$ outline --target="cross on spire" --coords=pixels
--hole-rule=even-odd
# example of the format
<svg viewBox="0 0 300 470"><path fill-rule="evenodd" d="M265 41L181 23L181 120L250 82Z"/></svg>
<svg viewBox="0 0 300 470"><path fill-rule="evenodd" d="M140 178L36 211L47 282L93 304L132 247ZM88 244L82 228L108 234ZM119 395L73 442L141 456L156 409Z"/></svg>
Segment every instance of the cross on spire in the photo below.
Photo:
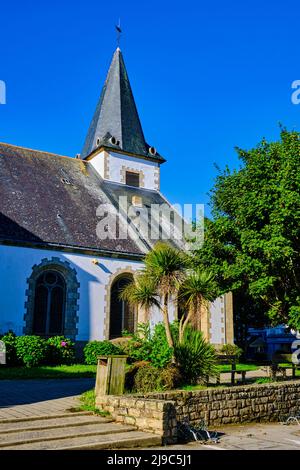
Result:
<svg viewBox="0 0 300 470"><path fill-rule="evenodd" d="M120 19L119 17L119 21L118 25L115 25L116 30L117 34L117 46L119 49L120 45L120 41L122 32L121 28L121 24Z"/></svg>

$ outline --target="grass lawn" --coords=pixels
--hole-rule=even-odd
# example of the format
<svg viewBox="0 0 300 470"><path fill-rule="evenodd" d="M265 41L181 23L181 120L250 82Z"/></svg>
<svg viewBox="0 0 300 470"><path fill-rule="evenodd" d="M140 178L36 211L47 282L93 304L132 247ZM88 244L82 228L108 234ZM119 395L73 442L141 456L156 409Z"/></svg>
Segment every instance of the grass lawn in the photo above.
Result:
<svg viewBox="0 0 300 470"><path fill-rule="evenodd" d="M203 390L208 388L208 386L202 385L185 385L181 387L178 390L192 391L197 390ZM214 388L216 388L215 386Z"/></svg>
<svg viewBox="0 0 300 470"><path fill-rule="evenodd" d="M96 365L73 364L75 365L47 366L42 366L30 368L22 367L8 367L0 364L0 380L3 379L9 380L18 379L22 380L29 379L48 379L85 378L92 378L96 376ZM247 370L245 371L257 370L260 366L244 364L237 364L237 370ZM229 365L218 365L219 372L231 372L231 366Z"/></svg>
<svg viewBox="0 0 300 470"><path fill-rule="evenodd" d="M42 366L30 368L22 367L7 367L3 365L0 365L0 380L7 379L11 380L16 379L24 380L25 379L53 379L80 378L92 378L96 376L96 365L73 364L75 365L47 366Z"/></svg>
<svg viewBox="0 0 300 470"><path fill-rule="evenodd" d="M245 364L240 363L236 364L236 370L239 371L252 371L257 370L261 367L260 366L252 364ZM231 364L217 365L219 371L222 372L231 372Z"/></svg>

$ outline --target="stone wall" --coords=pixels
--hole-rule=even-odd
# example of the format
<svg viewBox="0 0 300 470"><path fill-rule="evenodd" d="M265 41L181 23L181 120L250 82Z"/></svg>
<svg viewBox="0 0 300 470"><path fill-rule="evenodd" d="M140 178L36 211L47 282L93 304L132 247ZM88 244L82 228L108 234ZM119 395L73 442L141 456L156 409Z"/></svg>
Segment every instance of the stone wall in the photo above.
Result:
<svg viewBox="0 0 300 470"><path fill-rule="evenodd" d="M110 412L117 421L133 425L140 429L160 435L163 443L177 442L177 421L181 421L183 417L188 417L191 423L195 424L203 418L209 426L214 426L255 421L261 422L278 421L280 416L300 411L300 382L295 381L287 383L259 385L254 385L220 388L213 388L197 391L178 391L126 396L116 397L112 396L98 397L95 402L99 408Z"/></svg>
<svg viewBox="0 0 300 470"><path fill-rule="evenodd" d="M176 442L177 430L176 410L175 403L165 400L153 399L136 396L98 396L96 399L96 407L102 410L108 411L117 422L135 426L141 430L154 433L162 437L162 443L171 443Z"/></svg>

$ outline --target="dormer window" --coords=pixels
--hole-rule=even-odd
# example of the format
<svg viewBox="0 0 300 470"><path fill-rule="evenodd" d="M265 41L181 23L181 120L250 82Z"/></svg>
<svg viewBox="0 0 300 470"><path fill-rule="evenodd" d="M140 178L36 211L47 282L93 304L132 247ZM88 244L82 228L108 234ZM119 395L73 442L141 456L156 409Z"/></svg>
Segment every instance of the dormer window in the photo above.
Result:
<svg viewBox="0 0 300 470"><path fill-rule="evenodd" d="M126 176L125 181L126 185L136 187L140 187L140 177L139 173L132 172L128 171L126 171Z"/></svg>

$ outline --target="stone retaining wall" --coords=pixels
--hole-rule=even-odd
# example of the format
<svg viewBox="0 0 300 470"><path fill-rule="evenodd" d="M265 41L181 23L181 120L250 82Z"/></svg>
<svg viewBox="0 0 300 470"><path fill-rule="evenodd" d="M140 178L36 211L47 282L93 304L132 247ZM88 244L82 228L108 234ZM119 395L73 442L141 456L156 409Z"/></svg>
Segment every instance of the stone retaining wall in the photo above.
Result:
<svg viewBox="0 0 300 470"><path fill-rule="evenodd" d="M104 411L108 411L117 422L135 426L140 430L154 433L162 437L162 443L169 443L176 442L177 430L177 423L175 402L149 398L140 397L136 395L132 396L98 396L96 399L96 407Z"/></svg>
<svg viewBox="0 0 300 470"><path fill-rule="evenodd" d="M289 383L241 386L222 388L213 388L196 391L177 391L126 396L116 397L112 396L98 397L96 401L96 406L109 412L118 421L137 426L138 429L152 432L161 435L163 443L176 442L177 434L177 421L181 421L183 417L188 417L191 423L197 423L203 418L209 426L214 426L255 421L261 422L278 421L280 416L300 411L300 383L296 381Z"/></svg>

